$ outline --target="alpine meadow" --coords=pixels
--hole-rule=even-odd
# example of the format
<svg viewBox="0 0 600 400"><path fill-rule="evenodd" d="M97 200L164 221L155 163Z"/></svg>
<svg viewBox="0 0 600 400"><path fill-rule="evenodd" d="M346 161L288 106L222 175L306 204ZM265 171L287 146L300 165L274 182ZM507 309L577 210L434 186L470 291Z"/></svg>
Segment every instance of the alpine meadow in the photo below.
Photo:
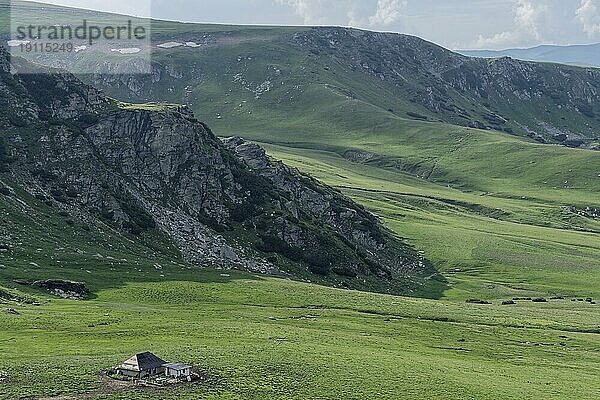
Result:
<svg viewBox="0 0 600 400"><path fill-rule="evenodd" d="M119 47L118 41L92 46L75 42L63 56L35 52L36 39L17 41L10 35L15 23L100 24L117 18L117 14L34 2L0 0L0 399L55 400L86 399L374 399L600 399L600 161L600 69L567 63L524 61L480 49L462 55L412 35L336 26L249 25L195 23L128 17L135 24L151 25L148 48ZM150 71L142 72L144 54L151 56ZM296 2L264 1L282 9Z"/></svg>

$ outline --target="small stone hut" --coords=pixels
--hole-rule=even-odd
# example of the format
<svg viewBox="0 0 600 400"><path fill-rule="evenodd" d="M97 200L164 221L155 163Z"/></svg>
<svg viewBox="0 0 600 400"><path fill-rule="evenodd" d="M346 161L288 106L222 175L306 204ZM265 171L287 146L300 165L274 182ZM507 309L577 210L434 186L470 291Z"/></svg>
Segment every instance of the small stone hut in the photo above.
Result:
<svg viewBox="0 0 600 400"><path fill-rule="evenodd" d="M183 364L175 363L169 363L164 365L165 369L165 375L170 378L186 378L192 375L192 366Z"/></svg>

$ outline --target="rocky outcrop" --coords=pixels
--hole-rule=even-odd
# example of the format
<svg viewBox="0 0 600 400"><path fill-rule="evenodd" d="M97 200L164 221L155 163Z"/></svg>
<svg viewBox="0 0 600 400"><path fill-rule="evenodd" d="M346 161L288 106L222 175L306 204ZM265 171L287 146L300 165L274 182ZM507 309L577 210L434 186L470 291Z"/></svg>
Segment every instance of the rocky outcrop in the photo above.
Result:
<svg viewBox="0 0 600 400"><path fill-rule="evenodd" d="M55 296L67 299L79 300L83 300L89 297L91 293L84 283L59 280L46 280L42 281L36 281L31 285L46 290Z"/></svg>
<svg viewBox="0 0 600 400"><path fill-rule="evenodd" d="M240 138L224 139L226 146L237 154L252 171L268 179L284 196L283 207L296 218L306 215L315 220L323 222L346 241L362 251L366 262L373 262L387 268L377 268L373 271L382 277L391 276L391 271L416 272L425 268L425 261L417 256L410 259L398 259L397 254L406 252L407 248L394 240L390 240L389 234L383 230L376 217L357 204L351 201L338 192L321 184L315 180L284 164L270 159L261 147ZM280 238L286 242L301 244L302 240L295 229L281 229ZM360 267L349 260L340 270L341 274L359 275Z"/></svg>
<svg viewBox="0 0 600 400"><path fill-rule="evenodd" d="M5 176L31 194L65 211L71 216L94 221L125 233L134 241L149 232L158 232L173 243L188 262L198 266L231 267L304 279L352 288L410 294L427 284L437 274L420 255L382 227L377 218L338 192L281 163L270 160L260 147L235 138L221 143L204 124L196 120L188 108L179 106L122 104L103 97L99 92L67 75L16 74L2 75L1 94L7 99L19 90L20 98L13 107L28 110L29 119L16 126L10 120L2 143L9 158ZM52 287L58 295L75 296L70 288ZM9 114L14 104L2 102L2 112Z"/></svg>

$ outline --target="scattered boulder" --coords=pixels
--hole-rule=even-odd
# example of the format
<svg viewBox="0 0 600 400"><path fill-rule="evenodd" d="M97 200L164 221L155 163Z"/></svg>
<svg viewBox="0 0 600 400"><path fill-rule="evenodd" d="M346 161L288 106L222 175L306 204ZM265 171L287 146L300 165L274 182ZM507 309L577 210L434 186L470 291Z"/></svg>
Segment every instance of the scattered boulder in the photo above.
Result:
<svg viewBox="0 0 600 400"><path fill-rule="evenodd" d="M568 209L573 213L583 217L593 219L600 219L600 208L596 207L589 206L585 207L579 207L573 206Z"/></svg>
<svg viewBox="0 0 600 400"><path fill-rule="evenodd" d="M489 305L493 303L479 299L468 299L466 302L466 303L471 304L476 304Z"/></svg>
<svg viewBox="0 0 600 400"><path fill-rule="evenodd" d="M10 382L10 377L6 371L4 371L0 370L0 383L6 383Z"/></svg>
<svg viewBox="0 0 600 400"><path fill-rule="evenodd" d="M91 293L84 283L59 280L47 280L43 281L36 281L32 285L49 291L52 295L66 299L81 300L89 298Z"/></svg>
<svg viewBox="0 0 600 400"><path fill-rule="evenodd" d="M17 310L10 308L5 311L7 314L14 315L20 315L20 314Z"/></svg>

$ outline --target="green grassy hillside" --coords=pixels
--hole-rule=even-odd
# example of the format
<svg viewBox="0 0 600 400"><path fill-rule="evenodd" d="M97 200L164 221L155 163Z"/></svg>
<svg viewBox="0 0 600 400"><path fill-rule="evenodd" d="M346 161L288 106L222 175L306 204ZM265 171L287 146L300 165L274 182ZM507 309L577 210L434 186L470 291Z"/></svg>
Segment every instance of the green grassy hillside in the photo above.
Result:
<svg viewBox="0 0 600 400"><path fill-rule="evenodd" d="M395 399L399 397L461 399L553 399L594 398L600 388L598 378L599 371L598 308L585 302L553 300L545 304L522 302L514 306L482 305L400 298L323 288L305 284L233 273L225 276L218 272L195 271L188 274L194 282L132 283L122 287L101 290L95 300L83 302L44 300L41 306L20 306L18 316L0 314L2 336L0 368L10 381L0 386L0 398L189 399L335 399ZM98 376L98 372L122 361L131 354L143 350L152 350L166 359L192 363L208 373L210 378L207 384L186 386L174 390L120 391L108 385Z"/></svg>
<svg viewBox="0 0 600 400"><path fill-rule="evenodd" d="M501 131L574 147L598 148L599 142L598 70L554 64L529 63L506 58L486 60L465 57L415 37L335 28L277 27L218 25L152 21L152 33L154 70L152 80L137 76L83 76L115 98L139 102L158 100L191 105L201 118L216 127L234 126L241 131L256 125L264 125L265 118L273 119L265 126L289 131L304 130L304 124L340 128L347 124L360 123L363 113L405 118L417 121L441 122ZM27 20L34 22L42 16L66 23L76 23L84 19L110 21L110 14L45 6L43 15L39 13L40 6L30 2L15 2L14 9ZM9 31L6 17L10 11L9 2L0 0L0 12L6 20L0 20L0 31ZM302 125L286 122L290 110L304 115ZM64 61L67 65L82 62L76 55ZM85 62L107 63L115 59L110 57ZM345 99L355 103L350 107L339 107ZM175 48L160 48L165 43L179 43Z"/></svg>
<svg viewBox="0 0 600 400"><path fill-rule="evenodd" d="M575 147L598 148L600 111L598 94L600 74L597 69L517 61L506 58L487 60L465 57L415 37L335 28L277 27L215 25L152 21L152 34L154 70L152 80L134 75L124 76L87 76L83 77L116 98L138 102L158 100L189 104L205 120L215 126L236 126L240 131L264 123L265 117L273 120L266 126L295 131L305 126L286 122L290 110L304 114L303 124L343 128L343 122L355 125L363 113L401 117L418 121L440 122L502 131L543 141ZM43 16L65 23L99 19L110 20L109 14L45 6ZM40 18L39 5L16 2L15 8L33 22ZM9 9L7 1L0 1L0 10L6 17ZM337 107L346 99L356 103L351 107ZM7 21L0 20L0 31L8 31ZM103 64L115 58L83 61ZM68 64L81 62L77 56L64 61ZM160 48L166 43L179 43L175 48Z"/></svg>

